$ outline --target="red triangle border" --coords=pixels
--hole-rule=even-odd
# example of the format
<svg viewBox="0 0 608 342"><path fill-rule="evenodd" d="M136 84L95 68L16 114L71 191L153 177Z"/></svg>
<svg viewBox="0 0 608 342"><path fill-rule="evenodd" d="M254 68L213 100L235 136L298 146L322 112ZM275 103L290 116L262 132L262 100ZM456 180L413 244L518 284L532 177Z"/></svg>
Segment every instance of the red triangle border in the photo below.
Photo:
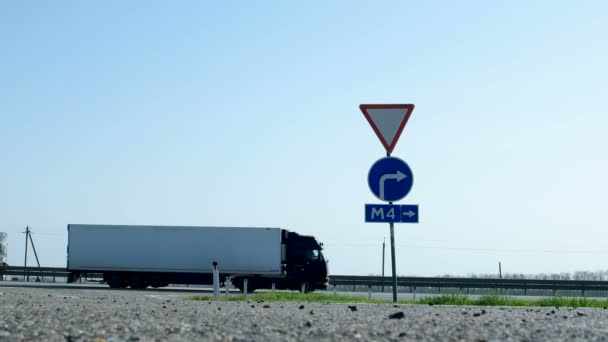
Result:
<svg viewBox="0 0 608 342"><path fill-rule="evenodd" d="M359 107L365 117L378 137L385 148L388 154L392 153L403 130L408 121L411 114L414 109L414 104L361 104ZM367 109L405 109L407 110L406 114L397 131L391 145L388 144L382 135L380 131L369 115Z"/></svg>

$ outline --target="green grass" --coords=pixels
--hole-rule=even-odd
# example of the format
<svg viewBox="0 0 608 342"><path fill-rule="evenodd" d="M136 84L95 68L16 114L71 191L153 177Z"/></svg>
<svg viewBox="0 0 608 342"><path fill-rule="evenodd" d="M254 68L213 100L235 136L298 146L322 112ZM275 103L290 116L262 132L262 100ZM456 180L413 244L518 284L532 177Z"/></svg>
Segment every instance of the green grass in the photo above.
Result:
<svg viewBox="0 0 608 342"><path fill-rule="evenodd" d="M580 298L551 297L538 300L526 300L495 294L484 295L477 298L472 299L466 296L457 294L445 294L440 296L426 297L416 300L403 300L397 303L402 304L427 305L460 305L483 306L514 306L537 307L583 307L604 308L608 307L608 300ZM254 302L306 302L329 303L360 303L383 304L392 304L392 301L375 299L369 300L365 297L361 296L333 295L334 294L317 293L303 294L296 292L268 292L249 295L248 300ZM211 301L245 301L244 295L236 295L228 296L222 295L216 298L212 296L197 296L189 297L190 300Z"/></svg>
<svg viewBox="0 0 608 342"><path fill-rule="evenodd" d="M550 298L542 299L537 301L537 306L544 306L573 307L587 307L604 308L608 307L608 300L602 300L583 298L572 298L554 297Z"/></svg>
<svg viewBox="0 0 608 342"><path fill-rule="evenodd" d="M249 295L247 300L258 302L296 302L347 303L388 303L388 301L382 300L369 300L365 297L359 296L334 295L319 293L314 293L302 294L298 292L268 292ZM211 301L244 301L245 299L244 295L237 295L229 296L221 295L220 297L206 296L199 296L189 297L188 299L194 300Z"/></svg>
<svg viewBox="0 0 608 342"><path fill-rule="evenodd" d="M442 296L430 297L426 297L418 300L408 301L406 302L413 304L451 305L462 305L485 306L534 306L534 301L530 301L494 294L484 295L476 299L472 299L464 295L452 294L447 294Z"/></svg>
<svg viewBox="0 0 608 342"><path fill-rule="evenodd" d="M406 303L413 304L453 305L491 306L514 306L537 307L586 307L603 308L608 307L608 300L581 298L549 297L537 300L527 300L495 294L484 295L476 299L472 299L465 296L454 294L448 294L435 297L427 297L413 301L405 301Z"/></svg>

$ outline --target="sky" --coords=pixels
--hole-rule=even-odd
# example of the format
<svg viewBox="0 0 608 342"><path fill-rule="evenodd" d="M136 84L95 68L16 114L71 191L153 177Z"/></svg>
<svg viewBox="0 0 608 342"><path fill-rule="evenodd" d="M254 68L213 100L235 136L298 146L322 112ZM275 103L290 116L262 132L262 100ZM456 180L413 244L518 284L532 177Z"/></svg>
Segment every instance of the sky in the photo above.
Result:
<svg viewBox="0 0 608 342"><path fill-rule="evenodd" d="M419 204L420 224L395 224L397 274L424 276L497 273L501 261L503 273L545 273L608 269L608 199L608 175L606 97L608 93L607 3L603 1L332 1L289 2L121 1L0 2L0 231L8 233L8 264L23 265L25 227L30 225L40 262L45 266L66 266L67 223L216 226L279 227L314 236L324 244L331 274L370 275L382 272L382 242L386 239L386 274L390 274L389 224L364 223L364 204L380 204L368 188L367 175L372 164L387 153L358 108L360 104L415 104L414 110L392 155L407 161L416 179L410 193L397 204Z"/></svg>

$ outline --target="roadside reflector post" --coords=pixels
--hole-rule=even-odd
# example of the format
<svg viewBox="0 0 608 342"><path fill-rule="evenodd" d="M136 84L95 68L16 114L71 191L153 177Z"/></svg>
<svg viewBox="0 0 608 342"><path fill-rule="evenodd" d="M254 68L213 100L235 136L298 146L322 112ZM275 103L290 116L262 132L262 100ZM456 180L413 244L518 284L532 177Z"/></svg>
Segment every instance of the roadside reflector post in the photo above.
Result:
<svg viewBox="0 0 608 342"><path fill-rule="evenodd" d="M213 291L214 297L218 297L220 295L220 291L219 276L218 264L215 260L213 263Z"/></svg>
<svg viewBox="0 0 608 342"><path fill-rule="evenodd" d="M303 294L307 293L305 292L306 290L306 282L303 282L301 286L301 293Z"/></svg>
<svg viewBox="0 0 608 342"><path fill-rule="evenodd" d="M275 284L273 281L271 289L273 293L275 290Z"/></svg>
<svg viewBox="0 0 608 342"><path fill-rule="evenodd" d="M368 285L368 300L371 300L372 294L372 286L370 285Z"/></svg>
<svg viewBox="0 0 608 342"><path fill-rule="evenodd" d="M248 295L248 280L249 279L245 278L243 280L243 288L245 299L247 299Z"/></svg>
<svg viewBox="0 0 608 342"><path fill-rule="evenodd" d="M227 276L224 285L225 283L225 291L226 295L229 295L230 293L231 283L230 276Z"/></svg>

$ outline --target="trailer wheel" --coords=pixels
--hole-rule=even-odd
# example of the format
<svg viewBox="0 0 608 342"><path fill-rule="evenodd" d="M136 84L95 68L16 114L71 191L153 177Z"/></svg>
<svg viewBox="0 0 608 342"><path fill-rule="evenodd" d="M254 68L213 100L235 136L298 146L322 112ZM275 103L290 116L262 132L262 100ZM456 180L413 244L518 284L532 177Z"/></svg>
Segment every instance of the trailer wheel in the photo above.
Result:
<svg viewBox="0 0 608 342"><path fill-rule="evenodd" d="M143 275L136 273L132 273L129 277L129 282L128 280L129 286L133 289L145 289L148 285L146 280Z"/></svg>
<svg viewBox="0 0 608 342"><path fill-rule="evenodd" d="M154 288L158 288L163 286L163 280L161 276L156 274L152 275L151 274L148 278L148 285Z"/></svg>
<svg viewBox="0 0 608 342"><path fill-rule="evenodd" d="M116 273L111 273L107 278L106 280L110 288L124 288L128 285L127 284L125 280L120 274Z"/></svg>

